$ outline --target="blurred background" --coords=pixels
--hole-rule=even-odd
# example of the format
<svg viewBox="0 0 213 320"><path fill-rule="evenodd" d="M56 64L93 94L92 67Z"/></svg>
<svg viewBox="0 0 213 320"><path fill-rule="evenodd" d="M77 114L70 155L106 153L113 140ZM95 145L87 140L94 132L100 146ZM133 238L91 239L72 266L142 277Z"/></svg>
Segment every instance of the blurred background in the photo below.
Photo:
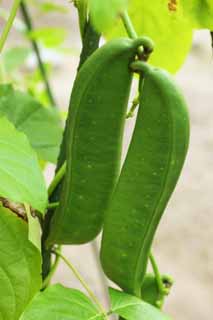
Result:
<svg viewBox="0 0 213 320"><path fill-rule="evenodd" d="M213 221L213 158L212 154L213 144L213 55L210 36L207 30L202 31L195 32L191 51L182 68L176 75L176 79L183 91L188 102L191 118L191 143L186 163L181 177L160 225L154 243L154 253L157 259L161 273L170 275L175 279L175 283L163 309L175 319L190 320L195 319L210 320L212 316L213 294L213 233L212 229ZM67 9L56 10L46 7L38 9L38 1L29 1L34 24L38 28L47 28L43 35L42 57L46 63L46 66L55 98L63 113L67 110L70 94L78 63L78 59L81 48L80 35L78 29L78 20L75 8L66 0L55 0L53 3ZM24 48L19 63L6 74L7 80L15 82L20 87L26 87L26 83L32 87L32 91L40 95L40 100L45 102L39 76L36 70L36 60L33 54L29 51L30 47L22 33L23 26L19 17L10 35L5 53L16 46ZM97 265L95 245L88 244L83 246L64 247L64 251L67 256L80 271L99 298L106 304L106 291L103 285L103 275ZM54 278L54 283L59 281L67 286L80 288L78 282L62 262ZM0 5L0 31L4 23L5 12L11 5L13 1L3 0ZM125 151L128 145L135 119L127 120L125 136ZM47 183L52 178L54 166L49 166L46 171ZM52 33L52 37L45 38L45 33L49 34L53 31L47 29L61 27Z"/></svg>

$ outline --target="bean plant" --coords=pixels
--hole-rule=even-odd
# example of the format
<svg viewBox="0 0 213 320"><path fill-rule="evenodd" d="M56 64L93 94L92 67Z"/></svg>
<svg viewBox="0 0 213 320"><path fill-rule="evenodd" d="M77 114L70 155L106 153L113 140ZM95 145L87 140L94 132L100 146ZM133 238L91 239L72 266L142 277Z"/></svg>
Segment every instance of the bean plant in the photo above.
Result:
<svg viewBox="0 0 213 320"><path fill-rule="evenodd" d="M175 82L174 75L182 66L191 47L193 31L197 29L213 29L213 5L211 0L201 1L172 0L168 1L110 0L74 0L64 5L52 1L14 0L8 11L0 7L0 14L4 21L0 39L0 260L0 320L7 320L69 320L74 319L83 320L119 318L129 320L161 320L172 319L163 310L165 300L172 289L173 281L170 275L161 274L152 250L153 241L160 221L180 177L190 143L190 119L187 104L181 91ZM45 16L55 12L68 15L74 9L78 15L79 36L82 44L74 85L70 84L70 101L65 118L57 104L49 79L52 71L52 64L43 58L42 51L51 49L60 53L65 52L64 42L67 31L60 27L35 27L31 15L32 9ZM112 284L107 290L110 303L108 309L103 305L75 266L75 261L69 261L62 251L62 245L79 245L94 242L99 235L101 240L97 250L96 263L100 259L102 271ZM83 291L57 284L50 284L61 259L66 264L82 286ZM126 157L122 160L125 125L129 118L135 118L135 125ZM30 46L7 46L8 35L13 27ZM47 189L44 177L44 171L48 163L55 164L55 174ZM23 67L32 55L36 61L36 67L29 72L23 72ZM104 287L108 281L102 281Z"/></svg>

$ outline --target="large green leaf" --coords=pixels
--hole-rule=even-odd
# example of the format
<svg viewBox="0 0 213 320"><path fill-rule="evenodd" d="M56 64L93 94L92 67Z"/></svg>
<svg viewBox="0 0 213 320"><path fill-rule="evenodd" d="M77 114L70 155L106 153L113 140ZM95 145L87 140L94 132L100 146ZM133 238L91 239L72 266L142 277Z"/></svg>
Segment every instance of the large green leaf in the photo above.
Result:
<svg viewBox="0 0 213 320"><path fill-rule="evenodd" d="M180 3L180 7L181 5L183 9L188 20L194 28L198 29L202 29L206 28L212 30L213 28L213 1L211 0L195 0L191 1L187 0L181 0ZM179 9L178 6L177 9Z"/></svg>
<svg viewBox="0 0 213 320"><path fill-rule="evenodd" d="M129 3L129 10L128 10L134 26L139 36L146 35L153 39L155 43L155 49L150 59L150 63L156 66L164 68L173 73L177 71L182 65L191 47L192 39L192 27L184 15L183 10L179 10L172 12L169 11L168 6L168 1L161 0L151 1L131 0ZM126 35L126 32L120 20L108 34L108 37L116 37Z"/></svg>
<svg viewBox="0 0 213 320"><path fill-rule="evenodd" d="M111 304L111 312L117 314L123 318L127 320L170 320L170 318L164 314L158 309L147 303L134 296L132 296L123 292L111 288L109 289Z"/></svg>
<svg viewBox="0 0 213 320"><path fill-rule="evenodd" d="M95 318L100 320L104 318L98 317L96 318L98 311L88 298L81 292L75 289L66 288L61 285L57 284L52 286L48 288L43 292L38 294L29 305L21 316L20 320L71 320L86 320L94 317Z"/></svg>
<svg viewBox="0 0 213 320"><path fill-rule="evenodd" d="M62 130L58 113L52 108L45 108L32 97L28 94L15 90L9 85L0 85L0 113L4 114L15 126L18 130L24 132L28 138L32 146L37 152L40 159L55 163L57 159L62 135Z"/></svg>
<svg viewBox="0 0 213 320"><path fill-rule="evenodd" d="M39 251L28 240L28 227L26 222L19 218L12 212L6 208L0 207L0 320L17 320L27 305L39 290L41 286L41 257Z"/></svg>
<svg viewBox="0 0 213 320"><path fill-rule="evenodd" d="M106 31L110 28L112 27L119 12L120 11L124 10L127 5L127 0L109 0L105 1L95 0L90 0L89 3L89 7L93 23L96 29L101 32Z"/></svg>
<svg viewBox="0 0 213 320"><path fill-rule="evenodd" d="M10 199L12 201L19 203L27 203L39 211L43 213L45 210L47 202L47 192L44 179L38 162L37 155L31 147L26 136L22 133L16 130L14 126L8 121L6 117L1 117L0 120L0 182L1 180L0 189L0 196Z"/></svg>

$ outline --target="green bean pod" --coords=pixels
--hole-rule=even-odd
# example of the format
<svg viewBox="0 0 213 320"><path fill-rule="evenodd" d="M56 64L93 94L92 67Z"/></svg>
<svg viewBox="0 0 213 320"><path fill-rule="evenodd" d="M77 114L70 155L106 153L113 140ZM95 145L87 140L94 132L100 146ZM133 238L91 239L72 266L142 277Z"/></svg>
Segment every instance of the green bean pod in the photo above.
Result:
<svg viewBox="0 0 213 320"><path fill-rule="evenodd" d="M75 82L71 98L71 108L68 115L66 155L67 159L67 169L60 200L60 204L52 218L51 229L47 244L82 244L90 241L95 238L102 228L104 212L108 204L119 173L123 131L133 74L129 67L130 63L134 61L139 46L143 45L144 39L131 40L127 38L121 38L109 42L93 53L80 70Z"/></svg>
<svg viewBox="0 0 213 320"><path fill-rule="evenodd" d="M120 177L113 194L112 200L105 216L101 249L101 260L104 271L109 278L128 293L141 297L141 287L145 275L150 249L157 226L179 178L187 152L189 137L189 119L186 104L172 77L166 72L157 68L153 68L142 62L134 62L131 67L136 71L141 73L141 78L139 86L140 96L140 104L135 127L130 145Z"/></svg>

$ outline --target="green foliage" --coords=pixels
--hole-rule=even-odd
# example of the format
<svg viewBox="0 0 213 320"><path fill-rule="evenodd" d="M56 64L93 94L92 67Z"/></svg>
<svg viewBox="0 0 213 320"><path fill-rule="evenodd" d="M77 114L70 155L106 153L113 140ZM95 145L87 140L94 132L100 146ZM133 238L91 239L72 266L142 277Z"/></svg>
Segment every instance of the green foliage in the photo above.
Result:
<svg viewBox="0 0 213 320"><path fill-rule="evenodd" d="M39 1L37 0L37 5L42 12L47 13L55 12L60 13L67 13L69 12L67 8L65 6L54 3L50 1Z"/></svg>
<svg viewBox="0 0 213 320"><path fill-rule="evenodd" d="M6 115L9 120L13 123L18 130L24 132L28 138L32 146L36 151L40 159L55 163L56 163L57 158L62 135L62 130L59 116L57 111L52 108L45 108L30 95L13 89L12 86L4 85L0 85L0 113Z"/></svg>
<svg viewBox="0 0 213 320"><path fill-rule="evenodd" d="M44 106L49 107L53 107L50 103L46 89L42 74L41 73L40 69L37 67L30 72L25 74L24 77L18 79L18 85L16 86L19 86L29 92L31 96L32 96L39 102ZM49 63L43 62L43 66L48 77L51 77L53 73L53 67L51 63Z"/></svg>
<svg viewBox="0 0 213 320"><path fill-rule="evenodd" d="M14 213L7 209L0 207L0 245L1 243L0 255L0 320L18 320L20 315L33 297L37 293L41 287L41 257L39 252L28 240L28 230L27 223L18 217Z"/></svg>
<svg viewBox="0 0 213 320"><path fill-rule="evenodd" d="M114 289L110 288L109 293L110 293L111 307L111 312L117 314L123 318L127 320L171 320L169 319L171 318L164 314L156 308L134 296L125 293Z"/></svg>
<svg viewBox="0 0 213 320"><path fill-rule="evenodd" d="M69 320L86 320L94 318L98 320L102 320L104 318L98 317L96 318L98 312L96 308L88 298L88 297L78 290L66 288L61 285L57 284L48 288L43 292L38 294L29 305L21 316L20 320L60 320L64 319Z"/></svg>
<svg viewBox="0 0 213 320"><path fill-rule="evenodd" d="M196 29L208 29L212 30L213 28L213 1L211 0L195 0L191 1L185 0L181 0L180 2L180 6L185 14L186 18L189 22L192 27Z"/></svg>
<svg viewBox="0 0 213 320"><path fill-rule="evenodd" d="M9 49L3 54L3 61L2 61L5 72L12 72L24 64L26 60L29 56L32 51L31 50L31 49L24 47L13 47Z"/></svg>
<svg viewBox="0 0 213 320"><path fill-rule="evenodd" d="M21 33L25 32L26 28L25 29L25 24L17 17L16 17L13 24L13 28L19 32ZM9 12L5 9L1 7L0 8L0 17L5 21L7 21L9 14Z"/></svg>
<svg viewBox="0 0 213 320"><path fill-rule="evenodd" d="M114 23L119 14L119 12L123 11L127 6L127 0L109 0L105 1L95 0L89 0L89 9L91 13L92 20L96 29L101 32L106 31L113 26Z"/></svg>
<svg viewBox="0 0 213 320"><path fill-rule="evenodd" d="M169 11L167 1L162 1L158 0L154 3L151 1L131 0L129 4L129 9L128 11L138 35L145 35L150 37L155 42L155 49L149 61L153 65L164 68L173 73L177 71L181 67L187 56L191 47L192 39L192 28L191 26L185 17L182 11L172 12ZM118 21L117 25L106 33L108 38L117 37L127 34L121 21Z"/></svg>
<svg viewBox="0 0 213 320"><path fill-rule="evenodd" d="M43 45L48 48L52 48L60 46L63 44L67 35L67 33L65 29L64 28L54 27L42 27L33 30L27 33L30 39L31 39L35 40L39 42Z"/></svg>
<svg viewBox="0 0 213 320"><path fill-rule="evenodd" d="M192 39L192 29L202 29L206 28L212 30L213 28L213 2L210 0L197 0L193 1L183 0L178 1L174 10L169 10L168 1L157 0L153 5L152 1L130 0L128 10L134 26L139 35L145 35L151 37L156 44L156 48L149 62L156 66L164 68L173 73L179 70L184 62L191 47ZM115 19L119 11L125 9L125 1L108 1L90 0L90 7L91 13L95 27L106 34L107 38L122 36L126 33L122 22L117 19L117 24Z"/></svg>
<svg viewBox="0 0 213 320"><path fill-rule="evenodd" d="M37 157L34 151L31 147L26 136L22 133L16 130L14 126L4 117L0 117L0 178L1 182L0 189L0 196L10 199L12 201L19 203L27 203L42 213L44 213L47 203L47 192L43 176L40 169Z"/></svg>

